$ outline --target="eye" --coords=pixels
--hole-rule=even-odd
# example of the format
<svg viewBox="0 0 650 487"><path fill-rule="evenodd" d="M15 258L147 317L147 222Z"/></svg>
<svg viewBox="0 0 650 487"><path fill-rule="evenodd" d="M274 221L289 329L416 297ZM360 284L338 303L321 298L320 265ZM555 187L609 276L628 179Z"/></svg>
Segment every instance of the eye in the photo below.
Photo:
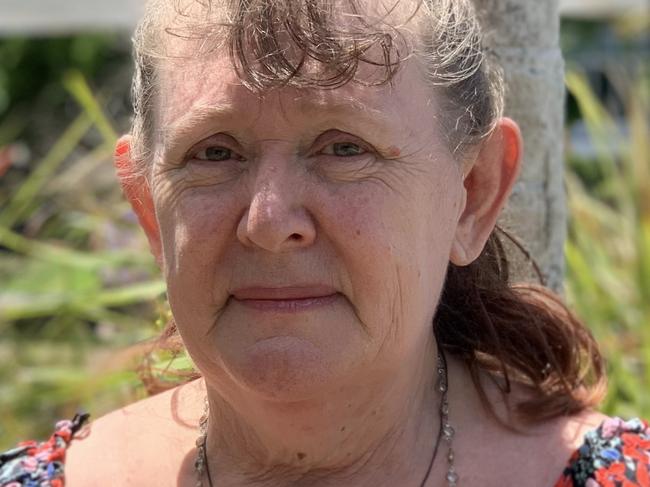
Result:
<svg viewBox="0 0 650 487"><path fill-rule="evenodd" d="M350 157L362 155L368 151L360 145L353 142L338 142L326 146L322 153L326 155L330 155L340 157Z"/></svg>
<svg viewBox="0 0 650 487"><path fill-rule="evenodd" d="M198 160L213 161L217 162L222 161L233 159L241 160L241 157L237 155L232 150L225 147L219 146L209 146L195 153L194 158Z"/></svg>

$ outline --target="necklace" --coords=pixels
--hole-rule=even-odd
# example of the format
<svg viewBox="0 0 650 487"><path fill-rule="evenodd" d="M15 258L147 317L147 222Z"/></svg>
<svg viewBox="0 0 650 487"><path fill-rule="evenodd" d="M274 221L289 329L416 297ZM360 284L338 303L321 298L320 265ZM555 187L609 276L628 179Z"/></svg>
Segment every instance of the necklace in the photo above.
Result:
<svg viewBox="0 0 650 487"><path fill-rule="evenodd" d="M448 487L456 487L459 479L454 466L454 454L452 443L455 432L449 421L449 405L447 396L448 390L448 379L446 359L443 350L439 347L439 354L437 359L438 389L441 395L441 399L439 407L439 429L435 444L434 451L425 476L419 487L424 487L430 475L441 442L444 438L447 448L447 457L448 465L446 477ZM204 487L203 478L207 477L208 487L213 487L211 476L207 459L206 446L209 409L208 399L206 395L204 405L204 410L199 423L200 434L196 441L197 455L194 466L197 476L196 487Z"/></svg>

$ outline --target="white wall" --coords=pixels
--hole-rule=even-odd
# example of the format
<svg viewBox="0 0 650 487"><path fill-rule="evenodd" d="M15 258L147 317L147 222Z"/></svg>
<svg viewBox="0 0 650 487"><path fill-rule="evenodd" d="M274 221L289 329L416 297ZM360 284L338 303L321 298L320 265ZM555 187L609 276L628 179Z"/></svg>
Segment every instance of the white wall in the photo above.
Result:
<svg viewBox="0 0 650 487"><path fill-rule="evenodd" d="M137 21L144 0L0 0L0 35L23 34L51 34L103 30L131 30ZM560 0L560 11L563 15L575 17L607 17L632 9L648 9L648 0ZM532 2L543 2L548 0L528 0Z"/></svg>
<svg viewBox="0 0 650 487"><path fill-rule="evenodd" d="M143 0L0 0L0 35L23 34L53 34L80 31L113 30L117 29L127 31L132 30L140 14Z"/></svg>
<svg viewBox="0 0 650 487"><path fill-rule="evenodd" d="M586 18L605 18L631 12L644 11L648 13L650 3L646 0L560 0L560 14L567 17Z"/></svg>

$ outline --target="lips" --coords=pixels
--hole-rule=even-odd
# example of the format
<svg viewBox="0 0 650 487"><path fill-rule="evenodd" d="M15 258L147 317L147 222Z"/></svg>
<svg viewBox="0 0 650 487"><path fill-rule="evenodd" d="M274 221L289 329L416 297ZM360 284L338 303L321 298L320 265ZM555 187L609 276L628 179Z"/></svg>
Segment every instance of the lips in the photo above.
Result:
<svg viewBox="0 0 650 487"><path fill-rule="evenodd" d="M340 295L334 288L328 286L314 285L312 286L299 286L275 288L269 287L252 287L233 290L233 297L236 301L250 310L258 312L277 314L298 313L320 309L338 302Z"/></svg>
<svg viewBox="0 0 650 487"><path fill-rule="evenodd" d="M295 300L326 297L337 294L337 290L329 286L319 285L309 285L305 286L277 287L265 287L259 286L237 289L232 292L233 297L238 300Z"/></svg>

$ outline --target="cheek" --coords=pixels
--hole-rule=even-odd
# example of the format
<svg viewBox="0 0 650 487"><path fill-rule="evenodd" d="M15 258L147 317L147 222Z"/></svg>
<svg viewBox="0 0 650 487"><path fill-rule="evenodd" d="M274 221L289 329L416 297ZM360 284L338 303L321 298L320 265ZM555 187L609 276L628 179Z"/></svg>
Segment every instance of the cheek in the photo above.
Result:
<svg viewBox="0 0 650 487"><path fill-rule="evenodd" d="M370 333L403 338L412 322L422 323L425 328L432 318L445 276L454 230L458 202L454 186L440 182L425 186L411 185L408 191L391 192L381 185L363 185L344 187L335 194L322 198L321 212L322 232L330 240L346 273L349 294L360 318Z"/></svg>
<svg viewBox="0 0 650 487"><path fill-rule="evenodd" d="M456 171L452 171L448 174L437 178L423 195L420 203L414 211L415 216L411 231L415 237L410 241L414 253L418 256L419 268L422 272L422 280L428 294L438 296L444 282L445 277L458 220L462 184L456 177Z"/></svg>
<svg viewBox="0 0 650 487"><path fill-rule="evenodd" d="M209 187L184 188L177 191L174 198L167 197L168 192L161 191L161 195L156 199L156 208L161 230L162 243L165 250L165 262L171 272L178 272L183 268L179 259L207 258L218 253L219 247L233 234L232 229L236 228L237 208L238 203L235 197L236 193L233 189ZM204 251L208 248L213 249L208 255Z"/></svg>
<svg viewBox="0 0 650 487"><path fill-rule="evenodd" d="M237 223L238 205L232 190L222 191L214 187L189 188L169 206L162 197L158 202L157 208L161 209L158 215L161 230L164 270L167 282L170 302L175 313L191 315L196 310L206 309L206 304L212 309L222 304L215 300L223 298L223 293L218 293L215 286L226 285L228 280L216 274L225 267L223 261L228 246L234 236Z"/></svg>

